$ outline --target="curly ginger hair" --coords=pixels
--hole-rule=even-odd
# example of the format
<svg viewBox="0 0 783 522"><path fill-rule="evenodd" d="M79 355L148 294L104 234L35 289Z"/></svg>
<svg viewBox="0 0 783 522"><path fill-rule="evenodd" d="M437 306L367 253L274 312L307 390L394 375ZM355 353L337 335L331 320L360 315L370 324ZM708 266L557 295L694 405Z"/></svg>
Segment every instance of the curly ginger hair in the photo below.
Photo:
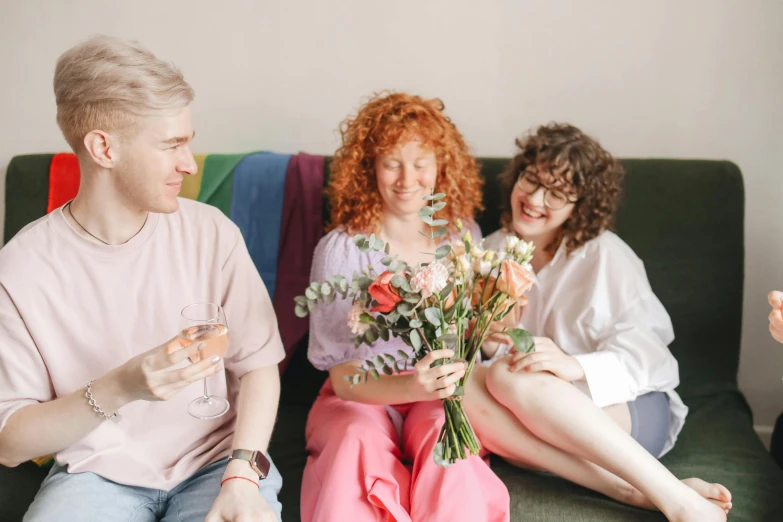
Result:
<svg viewBox="0 0 783 522"><path fill-rule="evenodd" d="M473 220L477 212L483 209L481 201L483 184L475 158L470 154L462 136L448 117L443 114L444 104L440 99L426 99L408 94L382 92L373 96L360 109L355 117L349 117L341 123L342 146L336 151L330 166L330 181L326 190L331 208L331 221L326 230L342 226L350 231L363 233L378 232L382 210L382 200L377 187L375 168L376 158L411 140L418 140L422 148L435 153L438 169L435 191L445 193L447 205L437 217L447 219L453 229L456 219Z"/></svg>

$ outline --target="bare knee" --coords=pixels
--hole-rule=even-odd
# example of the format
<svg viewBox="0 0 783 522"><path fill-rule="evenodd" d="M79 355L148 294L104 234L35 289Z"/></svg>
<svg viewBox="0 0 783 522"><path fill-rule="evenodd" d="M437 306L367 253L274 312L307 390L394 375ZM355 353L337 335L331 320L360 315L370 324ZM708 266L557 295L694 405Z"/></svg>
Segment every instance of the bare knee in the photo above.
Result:
<svg viewBox="0 0 783 522"><path fill-rule="evenodd" d="M522 371L510 371L507 357L495 362L490 368L487 374L486 381L487 390L497 400L502 402L501 398L516 397L539 397L546 395L548 386L553 376L549 374L537 372L533 373Z"/></svg>

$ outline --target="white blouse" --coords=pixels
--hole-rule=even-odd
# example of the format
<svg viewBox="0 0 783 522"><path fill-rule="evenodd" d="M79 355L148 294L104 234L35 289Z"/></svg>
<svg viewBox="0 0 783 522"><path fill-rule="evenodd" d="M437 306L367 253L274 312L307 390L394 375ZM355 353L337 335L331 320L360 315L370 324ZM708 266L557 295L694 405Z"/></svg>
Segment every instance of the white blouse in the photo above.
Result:
<svg viewBox="0 0 783 522"><path fill-rule="evenodd" d="M598 407L629 402L649 392L662 391L668 394L671 411L671 429L663 453L670 451L683 425L688 409L674 390L679 384L678 364L668 348L675 336L669 315L650 287L643 264L630 247L614 233L606 231L568 256L564 240L551 261L536 274L536 283L528 294L529 302L524 311L521 326L537 337L548 337L566 353L575 357L584 369L585 379L573 383L591 397ZM483 247L499 251L504 249L508 231L498 230L485 239Z"/></svg>

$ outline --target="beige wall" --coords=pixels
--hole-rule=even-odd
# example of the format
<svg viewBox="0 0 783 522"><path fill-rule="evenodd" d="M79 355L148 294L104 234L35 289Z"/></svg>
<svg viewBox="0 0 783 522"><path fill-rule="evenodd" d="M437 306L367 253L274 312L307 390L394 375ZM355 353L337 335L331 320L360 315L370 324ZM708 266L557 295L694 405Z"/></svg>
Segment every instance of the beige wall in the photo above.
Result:
<svg viewBox="0 0 783 522"><path fill-rule="evenodd" d="M721 158L734 160L745 173L747 192L747 269L743 347L740 382L756 413L756 425L769 426L783 407L783 347L774 345L767 332L766 292L773 287L783 288L783 184L778 167L783 128L783 3L773 0L543 1L503 0L334 1L252 0L193 1L1 0L0 11L0 174L14 154L66 150L55 123L51 78L57 54L93 32L138 39L159 55L178 63L197 92L194 113L198 134L193 147L198 152L266 150L329 153L335 149L337 123L356 107L361 97L384 87L441 97L477 155L510 155L514 137L529 126L551 120L569 120L595 135L619 156Z"/></svg>

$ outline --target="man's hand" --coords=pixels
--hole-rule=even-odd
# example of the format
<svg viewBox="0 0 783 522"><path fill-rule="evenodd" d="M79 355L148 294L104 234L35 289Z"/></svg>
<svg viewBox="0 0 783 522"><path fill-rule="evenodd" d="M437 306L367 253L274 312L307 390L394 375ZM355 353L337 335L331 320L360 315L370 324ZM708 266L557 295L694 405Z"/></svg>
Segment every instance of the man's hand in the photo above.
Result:
<svg viewBox="0 0 783 522"><path fill-rule="evenodd" d="M564 353L550 338L534 337L535 351L528 353L519 353L512 349L512 354L509 363L509 370L513 372L520 371L531 372L548 372L568 382L578 381L585 378L584 370L576 358Z"/></svg>
<svg viewBox="0 0 783 522"><path fill-rule="evenodd" d="M277 516L260 493L257 487L246 480L237 478L227 481L222 488L204 522L278 522Z"/></svg>
<svg viewBox="0 0 783 522"><path fill-rule="evenodd" d="M174 337L169 341L147 352L134 357L108 374L115 379L119 390L124 394L125 402L131 402L136 400L155 401L166 401L187 386L222 370L221 358L216 356L182 368L172 369L186 359L198 353L205 347L205 343L194 343L182 349L178 337Z"/></svg>

